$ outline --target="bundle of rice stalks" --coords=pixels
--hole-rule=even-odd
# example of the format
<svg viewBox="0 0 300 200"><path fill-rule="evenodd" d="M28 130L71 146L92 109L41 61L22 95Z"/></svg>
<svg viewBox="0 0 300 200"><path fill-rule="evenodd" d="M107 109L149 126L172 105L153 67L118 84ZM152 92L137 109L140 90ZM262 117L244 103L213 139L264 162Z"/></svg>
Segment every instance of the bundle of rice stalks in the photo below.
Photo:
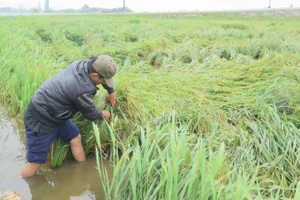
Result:
<svg viewBox="0 0 300 200"><path fill-rule="evenodd" d="M230 175L235 172L229 170L226 160L227 155L223 142L219 146L219 150L214 151L207 145L206 141L187 131L185 124L181 124L176 118L176 115L171 114L170 117L162 116L161 120L151 125L151 120L149 120L148 125L140 129L140 138L135 138L135 145L128 146L124 146L117 134L110 128L111 137L113 141L113 155L112 159L114 168L113 178L109 179L105 168L103 164L103 158L98 154L102 151L99 148L102 142L98 127L94 125L95 134L97 138L97 159L99 174L102 181L107 199L125 198L136 199L146 198L147 199L214 199L251 197L253 192L259 191L259 187L255 187L256 173L250 178L241 173L234 177ZM121 158L118 154L118 149L125 150ZM125 184L128 187L121 187ZM224 188L226 184L226 191Z"/></svg>

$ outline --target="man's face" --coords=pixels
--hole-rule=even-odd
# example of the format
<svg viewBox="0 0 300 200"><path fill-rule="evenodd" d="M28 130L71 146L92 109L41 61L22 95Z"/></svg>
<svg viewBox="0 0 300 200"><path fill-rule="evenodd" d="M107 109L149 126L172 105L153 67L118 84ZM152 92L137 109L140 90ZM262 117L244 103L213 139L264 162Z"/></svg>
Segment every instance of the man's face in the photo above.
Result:
<svg viewBox="0 0 300 200"><path fill-rule="evenodd" d="M91 73L90 76L91 79L94 84L97 85L104 84L105 82L105 81L102 77L101 79L97 73Z"/></svg>

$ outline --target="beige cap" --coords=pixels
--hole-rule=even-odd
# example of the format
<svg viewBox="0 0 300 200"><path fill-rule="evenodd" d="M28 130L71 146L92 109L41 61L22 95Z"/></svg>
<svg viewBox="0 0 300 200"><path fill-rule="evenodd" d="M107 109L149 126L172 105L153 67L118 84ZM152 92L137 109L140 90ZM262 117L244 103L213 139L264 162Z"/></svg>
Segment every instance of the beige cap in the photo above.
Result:
<svg viewBox="0 0 300 200"><path fill-rule="evenodd" d="M115 85L115 83L112 77L114 76L117 71L115 62L113 60L110 56L106 55L100 55L93 64L93 66L97 73L104 78L106 85L110 87L114 87Z"/></svg>

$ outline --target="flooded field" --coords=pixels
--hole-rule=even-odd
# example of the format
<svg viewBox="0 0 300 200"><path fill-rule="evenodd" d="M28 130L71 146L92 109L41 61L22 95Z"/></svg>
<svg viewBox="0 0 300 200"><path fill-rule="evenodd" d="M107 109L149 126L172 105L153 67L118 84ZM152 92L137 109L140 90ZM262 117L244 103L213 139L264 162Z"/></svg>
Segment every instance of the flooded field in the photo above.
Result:
<svg viewBox="0 0 300 200"><path fill-rule="evenodd" d="M87 199L85 200L94 199L105 199L97 169L96 168L96 161L95 157L88 157L86 163L78 163L72 160L65 163L59 168L55 169L50 169L47 164L42 167L38 174L30 178L26 179L21 178L19 174L26 161L26 147L25 142L20 137L18 129L11 121L0 114L0 194L8 190L13 190L23 197L27 200L58 199ZM107 169L111 173L112 169Z"/></svg>

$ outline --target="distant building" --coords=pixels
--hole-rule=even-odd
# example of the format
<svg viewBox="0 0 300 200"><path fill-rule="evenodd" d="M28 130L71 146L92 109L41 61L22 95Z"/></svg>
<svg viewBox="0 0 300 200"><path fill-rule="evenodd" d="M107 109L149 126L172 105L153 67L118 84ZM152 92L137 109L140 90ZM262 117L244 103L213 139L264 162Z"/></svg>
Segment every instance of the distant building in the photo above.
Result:
<svg viewBox="0 0 300 200"><path fill-rule="evenodd" d="M96 12L103 12L104 8L98 7L94 8L98 11Z"/></svg>

